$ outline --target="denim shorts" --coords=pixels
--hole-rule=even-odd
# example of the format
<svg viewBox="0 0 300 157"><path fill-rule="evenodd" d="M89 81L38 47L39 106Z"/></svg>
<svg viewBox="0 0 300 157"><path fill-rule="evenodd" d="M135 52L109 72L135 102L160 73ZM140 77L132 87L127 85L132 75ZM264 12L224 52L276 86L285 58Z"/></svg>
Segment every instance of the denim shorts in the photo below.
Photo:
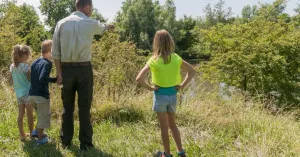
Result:
<svg viewBox="0 0 300 157"><path fill-rule="evenodd" d="M176 112L177 98L177 94L171 95L164 95L154 94L153 103L153 111L158 112L174 112L172 113Z"/></svg>

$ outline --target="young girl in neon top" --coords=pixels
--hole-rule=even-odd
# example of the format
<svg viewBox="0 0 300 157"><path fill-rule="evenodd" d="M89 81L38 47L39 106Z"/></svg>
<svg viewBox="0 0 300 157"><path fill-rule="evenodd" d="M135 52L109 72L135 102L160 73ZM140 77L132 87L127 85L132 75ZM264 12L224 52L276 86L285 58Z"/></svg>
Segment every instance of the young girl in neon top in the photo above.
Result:
<svg viewBox="0 0 300 157"><path fill-rule="evenodd" d="M177 100L177 92L182 89L185 88L195 74L195 71L191 65L185 61L181 59L181 57L174 53L174 42L169 32L165 30L162 30L157 32L154 38L153 45L153 56L149 60L145 66L139 73L136 79L139 84L149 90L154 92L154 96L153 109L157 114L158 119L160 124L162 141L164 146L164 152L160 154L163 157L172 157L170 150L168 130L170 127L172 134L177 146L177 154L182 157L186 157L185 152L182 147L180 133L177 126L175 122L175 116ZM155 86L151 86L145 82L145 74L151 70L152 81ZM180 70L187 72L184 82L181 81L181 75Z"/></svg>

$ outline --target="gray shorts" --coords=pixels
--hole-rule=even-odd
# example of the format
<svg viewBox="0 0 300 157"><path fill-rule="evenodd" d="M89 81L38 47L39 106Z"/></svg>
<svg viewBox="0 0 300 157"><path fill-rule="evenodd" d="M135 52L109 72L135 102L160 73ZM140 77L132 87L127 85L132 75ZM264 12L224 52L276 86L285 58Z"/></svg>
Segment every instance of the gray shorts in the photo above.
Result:
<svg viewBox="0 0 300 157"><path fill-rule="evenodd" d="M153 111L158 112L174 112L172 113L176 112L177 99L177 95L176 94L172 95L162 95L154 94L153 103Z"/></svg>
<svg viewBox="0 0 300 157"><path fill-rule="evenodd" d="M33 108L36 110L37 114L37 120L38 118L37 124L37 128L50 128L50 124L51 118L50 120L51 115L50 104L50 100L40 96L30 96L29 99L29 101Z"/></svg>
<svg viewBox="0 0 300 157"><path fill-rule="evenodd" d="M17 99L18 105L22 105L23 104L28 105L29 103L29 96L27 95L22 97L21 97Z"/></svg>

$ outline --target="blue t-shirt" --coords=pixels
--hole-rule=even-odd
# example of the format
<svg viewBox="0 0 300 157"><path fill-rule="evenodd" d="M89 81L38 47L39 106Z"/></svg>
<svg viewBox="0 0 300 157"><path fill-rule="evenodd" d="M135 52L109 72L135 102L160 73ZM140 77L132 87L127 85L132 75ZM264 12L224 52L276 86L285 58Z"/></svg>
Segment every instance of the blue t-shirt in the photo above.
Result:
<svg viewBox="0 0 300 157"><path fill-rule="evenodd" d="M49 83L55 83L57 79L55 78L51 78L49 77L52 67L52 62L45 58L39 58L33 62L31 69L31 85L30 90L29 92L30 96L40 96L46 98L44 99L49 99Z"/></svg>
<svg viewBox="0 0 300 157"><path fill-rule="evenodd" d="M14 87L14 89L16 93L17 98L20 98L29 94L30 84L29 80L28 79L27 74L30 70L30 66L28 64L24 63L20 63L16 68L13 63L10 67L10 71L12 76Z"/></svg>

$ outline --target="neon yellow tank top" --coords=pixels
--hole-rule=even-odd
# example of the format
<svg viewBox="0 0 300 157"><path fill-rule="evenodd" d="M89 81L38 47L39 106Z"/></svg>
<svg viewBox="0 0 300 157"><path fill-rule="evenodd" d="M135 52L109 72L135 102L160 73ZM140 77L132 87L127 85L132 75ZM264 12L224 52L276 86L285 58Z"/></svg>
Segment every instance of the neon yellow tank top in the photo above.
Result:
<svg viewBox="0 0 300 157"><path fill-rule="evenodd" d="M161 87L172 87L181 84L181 81L180 68L182 64L182 58L175 53L172 53L171 55L171 59L170 63L166 64L164 64L164 62L162 58L154 59L152 56L147 63L150 68L151 73L152 77L152 82L156 85L160 86Z"/></svg>

